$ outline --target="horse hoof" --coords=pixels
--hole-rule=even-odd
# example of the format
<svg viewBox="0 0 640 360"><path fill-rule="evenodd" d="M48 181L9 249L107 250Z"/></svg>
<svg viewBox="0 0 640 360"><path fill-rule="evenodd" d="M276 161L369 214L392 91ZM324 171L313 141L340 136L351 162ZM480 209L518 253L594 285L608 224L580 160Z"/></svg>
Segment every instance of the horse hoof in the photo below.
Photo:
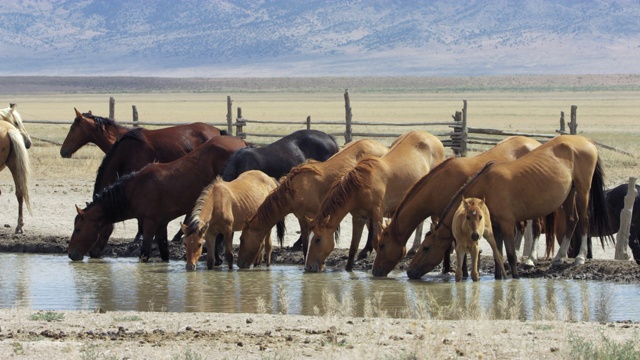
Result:
<svg viewBox="0 0 640 360"><path fill-rule="evenodd" d="M558 259L554 259L552 262L552 265L555 266L559 266L564 264L564 259L562 258Z"/></svg>
<svg viewBox="0 0 640 360"><path fill-rule="evenodd" d="M141 258L139 258L141 262L146 263L149 261L149 256L143 256L145 255L141 256L139 257Z"/></svg>
<svg viewBox="0 0 640 360"><path fill-rule="evenodd" d="M524 266L531 268L535 267L535 264L532 259L528 258L526 260L522 262Z"/></svg>
<svg viewBox="0 0 640 360"><path fill-rule="evenodd" d="M358 255L357 260L362 260L367 258L369 254L367 251L361 251Z"/></svg>
<svg viewBox="0 0 640 360"><path fill-rule="evenodd" d="M583 265L585 262L585 258L580 256L579 256L575 258L574 265Z"/></svg>

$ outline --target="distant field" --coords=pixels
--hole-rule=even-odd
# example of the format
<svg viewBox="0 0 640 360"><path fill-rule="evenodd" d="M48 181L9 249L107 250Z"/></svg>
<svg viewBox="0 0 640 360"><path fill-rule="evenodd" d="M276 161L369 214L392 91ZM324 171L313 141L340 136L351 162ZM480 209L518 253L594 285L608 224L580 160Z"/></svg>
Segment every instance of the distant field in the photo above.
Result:
<svg viewBox="0 0 640 360"><path fill-rule="evenodd" d="M420 87L416 80L378 79L378 89L375 81L354 79L351 86L346 78L317 79L315 89L312 79L256 79L263 89L251 87L246 79L241 81L247 88L238 87L233 91L164 91L151 87L151 92L128 92L127 83L113 86L121 91L94 93L80 93L76 91L34 92L28 85L23 91L0 95L5 102L16 102L24 120L74 120L74 107L83 112L92 110L94 114L107 116L109 96L116 98L116 121L131 121L133 104L137 106L140 121L167 122L183 122L202 121L219 123L225 121L227 94L232 96L234 117L237 107L241 107L245 118L259 120L284 120L301 121L297 126L282 126L253 125L245 131L261 133L284 133L305 127L301 123L309 116L315 121L344 121L344 89L348 87L355 122L402 122L449 121L453 112L461 110L463 98L468 101L469 126L497 128L502 130L544 133L553 133L559 126L560 111L564 111L568 122L571 105L578 105L578 133L635 154L640 153L638 142L640 135L640 76L600 77L600 83L589 77L568 77L562 85L553 77L536 77L529 79L517 77L485 78L486 91L478 78L469 78L465 88L446 86L448 78L436 78L431 82L445 89L441 92L428 91ZM61 159L58 154L59 146L36 140L31 151L35 178L67 176L92 179L103 154L95 147L83 149L72 159ZM601 154L607 169L609 185L640 174L636 158L602 149ZM27 124L32 137L61 143L70 125L49 125ZM353 127L356 132L400 132L408 129ZM339 126L318 126L320 130L338 133L345 130ZM450 131L445 127L424 129L433 132ZM9 171L2 171L0 179L10 178ZM329 87L330 80L334 81L333 90ZM58 85L39 89L55 89Z"/></svg>

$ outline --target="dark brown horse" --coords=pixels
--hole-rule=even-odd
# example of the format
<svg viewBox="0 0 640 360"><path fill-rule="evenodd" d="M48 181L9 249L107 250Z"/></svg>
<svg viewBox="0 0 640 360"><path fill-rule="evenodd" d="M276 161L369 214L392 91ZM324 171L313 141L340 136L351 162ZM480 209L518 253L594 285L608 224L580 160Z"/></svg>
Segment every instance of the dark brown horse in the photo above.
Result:
<svg viewBox="0 0 640 360"><path fill-rule="evenodd" d="M442 261L444 253L454 239L451 230L451 226L455 208L460 204L462 194L466 197L484 197L491 216L499 249L504 241L513 278L518 278L517 263L514 242L514 223L525 220L540 218L552 213L562 205L566 211L565 223L567 231L561 247L553 261L558 264L566 255L569 242L576 226L581 227L582 243L574 264L581 264L585 262L587 236L591 214L596 228L607 231L609 226L604 197L603 174L597 150L594 144L582 136L574 135L561 135L550 140L521 158L509 162L489 163L477 174L473 176L452 198L434 231L428 234L407 269L408 276L413 279L419 278ZM500 278L499 274L496 270L496 278Z"/></svg>
<svg viewBox="0 0 640 360"><path fill-rule="evenodd" d="M64 140L60 150L60 155L64 158L70 158L75 152L88 143L92 143L96 145L106 154L118 138L122 136L133 128L122 125L108 118L93 115L91 111L83 114L74 108L76 116Z"/></svg>
<svg viewBox="0 0 640 360"><path fill-rule="evenodd" d="M94 186L94 195L98 194L102 189L115 182L119 177L139 169L152 162L166 163L177 159L187 154L211 138L227 133L215 127L202 123L194 123L155 130L149 130L137 128L126 133L114 143L105 156L98 170ZM102 252L102 248L91 249L90 256L99 257ZM137 241L142 233L143 224L138 223Z"/></svg>
<svg viewBox="0 0 640 360"><path fill-rule="evenodd" d="M221 172L225 163L235 150L246 147L246 143L238 138L227 136L219 136L211 139L190 153L172 162L149 164L142 169L124 176L94 196L94 201L83 210L78 207L68 251L69 257L73 260L82 260L85 253L94 245L103 248L113 228L113 223L135 218L144 222L143 241L140 257L142 261L147 261L150 255L152 239L155 237L159 247L162 260L168 261L167 224L172 220L191 211L203 188L215 179Z"/></svg>
<svg viewBox="0 0 640 360"><path fill-rule="evenodd" d="M406 244L411 234L420 222L429 217L441 215L451 198L470 176L475 173L491 160L502 161L515 160L541 145L536 140L520 136L516 136L505 139L492 148L485 152L470 158L452 158L448 159L430 172L412 186L408 191L394 214L390 223L382 232L372 270L374 276L386 276L406 254Z"/></svg>

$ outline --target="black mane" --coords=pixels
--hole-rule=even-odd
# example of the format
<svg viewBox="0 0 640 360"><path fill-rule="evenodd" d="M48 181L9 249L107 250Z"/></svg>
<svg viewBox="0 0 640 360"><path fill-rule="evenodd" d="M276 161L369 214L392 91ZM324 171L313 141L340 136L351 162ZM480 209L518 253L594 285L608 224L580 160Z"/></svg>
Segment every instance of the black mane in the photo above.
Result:
<svg viewBox="0 0 640 360"><path fill-rule="evenodd" d="M95 115L91 113L83 113L82 115L93 120L94 120L97 131L100 133L103 131L103 128L114 127L118 126L118 125L115 121L108 118L103 117Z"/></svg>
<svg viewBox="0 0 640 360"><path fill-rule="evenodd" d="M119 178L115 183L103 189L98 193L93 195L93 202L87 205L86 211L96 204L102 205L106 221L110 223L114 223L119 221L124 213L129 209L129 204L125 188L127 183L139 172L136 171Z"/></svg>
<svg viewBox="0 0 640 360"><path fill-rule="evenodd" d="M99 180L104 176L105 169L107 166L118 152L117 148L122 144L128 141L137 141L144 142L145 140L144 135L141 133L143 129L141 128L134 128L125 134L114 143L105 155L98 169L94 186L94 195L98 193L102 189L96 188L100 182Z"/></svg>

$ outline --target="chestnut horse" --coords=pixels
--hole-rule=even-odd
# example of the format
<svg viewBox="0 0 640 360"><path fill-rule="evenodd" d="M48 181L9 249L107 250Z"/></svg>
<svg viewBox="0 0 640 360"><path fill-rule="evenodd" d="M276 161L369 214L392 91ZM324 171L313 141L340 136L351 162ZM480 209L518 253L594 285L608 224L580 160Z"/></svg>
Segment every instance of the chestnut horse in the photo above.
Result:
<svg viewBox="0 0 640 360"><path fill-rule="evenodd" d="M233 232L241 230L246 220L254 213L270 192L278 186L278 182L273 178L258 170L251 170L241 174L238 178L230 182L224 182L220 176L203 190L194 207L188 220L181 225L184 236L184 242L186 249L186 270L195 270L197 262L202 252L205 239L207 246L207 268L211 269L214 265L215 236L222 233L226 247L226 258L230 270L233 266L233 251L232 246ZM263 239L267 266L270 266L271 250L271 238L270 233ZM261 256L256 256L254 263L259 266Z"/></svg>
<svg viewBox="0 0 640 360"><path fill-rule="evenodd" d="M360 159L367 156L381 156L387 153L388 148L378 142L368 139L353 141L326 161L309 163L293 168L289 174L280 180L280 184L275 191L268 195L264 201L243 228L240 240L240 246L238 254L238 267L247 269L251 264L257 253L262 240L274 225L288 214L293 212L301 226L301 234L303 253L306 254L308 234L308 227L307 218L315 215L319 209L322 199L329 189L332 183L338 179L357 164ZM354 226L353 231L354 236L360 237L362 230Z"/></svg>
<svg viewBox="0 0 640 360"><path fill-rule="evenodd" d="M541 145L536 140L521 136L513 136L505 139L492 148L485 152L469 158L449 158L418 181L409 189L392 217L388 226L382 231L372 269L372 274L377 277L386 276L406 254L406 244L411 234L418 224L429 217L441 215L449 201L466 180L484 166L489 160L502 161L515 160Z"/></svg>
<svg viewBox="0 0 640 360"><path fill-rule="evenodd" d="M25 203L29 212L31 212L28 187L28 178L30 170L30 164L26 146L24 142L24 138L16 127L5 121L0 121L0 171L8 167L13 177L15 188L15 193L18 204L18 219L15 233L23 233L24 220L23 219L23 202Z"/></svg>
<svg viewBox="0 0 640 360"><path fill-rule="evenodd" d="M88 143L92 143L96 145L106 154L115 141L133 128L122 125L108 118L93 115L91 111L83 114L74 108L76 116L64 140L60 150L61 157L66 158L70 158L75 152Z"/></svg>
<svg viewBox="0 0 640 360"><path fill-rule="evenodd" d="M101 190L113 183L121 176L140 169L147 164L154 162L166 163L177 159L187 154L211 138L227 133L215 127L202 123L194 123L153 130L149 130L141 128L136 128L126 133L113 144L103 159L98 169L94 186L94 195L98 194ZM90 257L100 257L103 249L98 247L90 251ZM136 241L142 236L143 226L139 221Z"/></svg>
<svg viewBox="0 0 640 360"><path fill-rule="evenodd" d="M463 260L467 252L471 258L471 276L473 281L479 281L479 240L482 235L490 245L496 263L500 266L500 270L503 277L506 277L506 272L504 268L502 257L497 247L491 226L490 213L483 199L473 198L466 199L463 197L460 205L454 215L452 222L452 232L455 239L456 263L455 282L461 282L463 273Z"/></svg>
<svg viewBox="0 0 640 360"><path fill-rule="evenodd" d="M518 279L517 261L514 244L514 224L519 221L540 218L552 213L562 205L566 211L565 222L567 231L562 244L553 262L558 264L567 254L568 246L576 225L581 227L582 243L574 264L584 264L585 258L590 214L596 229L608 231L609 223L604 200L603 174L597 150L594 144L582 136L574 135L560 135L548 141L521 158L508 162L487 164L480 172L470 178L468 182L454 195L434 231L427 235L420 248L410 263L406 273L410 278L417 279L435 267L442 259L444 253L453 240L450 226L454 212L448 209L459 204L461 195L473 197L484 197L489 208L498 246L505 245L512 276ZM496 278L500 278L500 274L496 271Z"/></svg>
<svg viewBox="0 0 640 360"><path fill-rule="evenodd" d="M186 155L172 162L149 164L142 169L119 178L116 182L94 196L93 201L84 210L76 206L78 214L74 222L74 228L67 253L72 260L82 260L85 253L93 246L103 249L113 228L113 223L135 218L144 222L143 242L140 257L143 262L148 261L151 249L152 239L155 237L159 247L162 260L168 261L167 224L176 217L189 213L203 188L216 178L222 170L224 164L235 150L245 147L246 143L240 139L228 136L214 137Z"/></svg>
<svg viewBox="0 0 640 360"><path fill-rule="evenodd" d="M438 138L424 131L413 131L403 135L383 157L370 157L362 160L338 181L333 184L315 217L310 222L310 239L305 264L305 270L313 272L321 271L325 260L335 246L333 234L347 213L351 213L355 223L362 228L367 221L371 219L370 236L373 241L373 249L377 246L378 232L384 217L394 212L408 189L418 180L432 169L442 162L444 155L444 147ZM351 242L346 270L351 272L360 237L354 237Z"/></svg>

